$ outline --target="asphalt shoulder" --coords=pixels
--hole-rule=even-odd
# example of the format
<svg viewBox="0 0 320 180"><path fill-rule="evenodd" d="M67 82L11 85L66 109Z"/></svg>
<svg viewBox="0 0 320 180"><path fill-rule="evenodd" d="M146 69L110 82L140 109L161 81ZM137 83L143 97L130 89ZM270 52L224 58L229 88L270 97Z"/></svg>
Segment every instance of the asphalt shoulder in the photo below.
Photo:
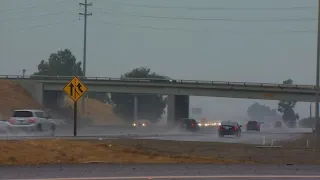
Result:
<svg viewBox="0 0 320 180"><path fill-rule="evenodd" d="M223 165L201 164L104 164L94 163L92 164L49 165L31 166L0 166L0 179L45 178L62 178L85 177L95 177L140 176L188 176L199 175L203 176L208 175L320 175L319 168L320 170L320 165Z"/></svg>

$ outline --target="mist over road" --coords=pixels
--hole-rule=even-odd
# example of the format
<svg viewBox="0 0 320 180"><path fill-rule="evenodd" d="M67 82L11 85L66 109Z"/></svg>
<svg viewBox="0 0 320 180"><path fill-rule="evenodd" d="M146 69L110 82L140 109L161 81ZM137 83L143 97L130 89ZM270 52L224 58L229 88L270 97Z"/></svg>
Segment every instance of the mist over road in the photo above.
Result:
<svg viewBox="0 0 320 180"><path fill-rule="evenodd" d="M182 132L175 129L170 129L164 126L157 126L148 128L136 129L129 126L89 126L85 127L78 127L78 133L76 138L81 139L113 138L127 138L150 139L164 140L187 141L219 142L234 143L239 143L262 144L263 140L269 145L272 141L286 140L293 139L298 137L305 133L311 133L311 129L305 128L301 128L289 129L291 128L277 129L272 128L266 129L261 129L261 132L257 132L253 131L247 132L243 130L241 138L235 138L231 136L227 136L220 139L217 135L217 129L215 128L202 129L201 131L193 133L191 132ZM14 134L11 133L7 134L1 134L0 139L18 139L35 139L52 138L48 132L34 133L28 133L21 131ZM62 126L57 128L57 130L55 134L55 138L73 138L73 126Z"/></svg>

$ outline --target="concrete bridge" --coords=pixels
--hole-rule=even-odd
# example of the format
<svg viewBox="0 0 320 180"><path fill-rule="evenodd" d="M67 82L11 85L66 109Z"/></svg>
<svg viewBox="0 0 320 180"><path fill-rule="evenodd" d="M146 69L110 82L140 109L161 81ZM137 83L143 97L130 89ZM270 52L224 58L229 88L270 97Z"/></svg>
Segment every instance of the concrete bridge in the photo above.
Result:
<svg viewBox="0 0 320 180"><path fill-rule="evenodd" d="M115 92L121 93L144 94L159 94L168 95L168 119L178 119L182 117L188 117L189 113L189 96L204 96L234 98L257 99L274 100L292 100L308 102L314 102L317 89L314 85L291 85L262 83L240 82L208 81L192 80L155 79L138 79L130 78L124 79L118 78L96 77L79 77L86 86L89 92L106 92L110 93ZM52 76L27 76L29 77L3 75L5 76L0 76L0 79L5 79L15 81L31 93L34 98L40 103L44 105L52 105L59 106L64 96L63 87L74 77Z"/></svg>

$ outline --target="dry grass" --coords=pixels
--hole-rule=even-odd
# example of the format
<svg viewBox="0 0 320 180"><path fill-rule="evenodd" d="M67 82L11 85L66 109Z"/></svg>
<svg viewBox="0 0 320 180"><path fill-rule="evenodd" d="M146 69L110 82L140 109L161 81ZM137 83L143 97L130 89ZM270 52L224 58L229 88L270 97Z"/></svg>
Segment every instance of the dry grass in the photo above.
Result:
<svg viewBox="0 0 320 180"><path fill-rule="evenodd" d="M23 88L17 84L9 81L7 80L0 80L0 92L1 96L0 101L0 114L1 118L6 119L10 117L11 117L13 110L18 109L22 109L26 108L29 109L33 108L38 109L43 109L43 107L33 99L29 93Z"/></svg>
<svg viewBox="0 0 320 180"><path fill-rule="evenodd" d="M197 161L199 162L216 163L227 163L230 161L224 160L219 160L212 158L201 158L178 155L173 155L161 153L146 152L134 146L124 146L111 141L91 141L59 140L28 140L26 141L13 141L1 142L0 147L1 154L0 155L0 164L7 164L11 165L16 164L24 165L29 164L45 164L68 163L104 162L109 163L189 163Z"/></svg>
<svg viewBox="0 0 320 180"><path fill-rule="evenodd" d="M119 125L124 124L124 122L112 112L112 106L109 104L105 104L97 100L93 99L86 99L86 105L85 112L86 110L84 117L86 117L90 119L92 119L94 125ZM65 104L68 106L73 108L73 102L69 97L65 97ZM82 101L80 99L78 102L78 108L79 116L83 116L81 109L80 111Z"/></svg>
<svg viewBox="0 0 320 180"><path fill-rule="evenodd" d="M320 156L319 158L320 148L319 141L310 136L306 136L301 139L293 142L282 142L283 148L279 149L260 149L255 147L255 145L218 143L198 142L183 142L169 141L147 140L121 139L115 140L104 140L100 141L96 140L38 140L16 141L5 141L0 143L0 164L36 164L69 163L101 162L110 163L213 163L217 164L222 163L226 164L245 163L292 164L320 164ZM310 142L310 147L306 148L304 143L308 138Z"/></svg>

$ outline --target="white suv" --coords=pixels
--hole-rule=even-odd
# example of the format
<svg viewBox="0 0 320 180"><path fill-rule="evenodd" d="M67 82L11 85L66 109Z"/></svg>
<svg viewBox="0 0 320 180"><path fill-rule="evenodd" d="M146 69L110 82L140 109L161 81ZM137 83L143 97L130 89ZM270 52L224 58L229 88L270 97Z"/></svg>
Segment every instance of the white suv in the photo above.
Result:
<svg viewBox="0 0 320 180"><path fill-rule="evenodd" d="M10 126L12 128L26 129L29 131L52 131L52 134L55 130L55 124L47 113L41 110L31 110L24 109L20 110L16 110L14 111L12 116L9 120Z"/></svg>

